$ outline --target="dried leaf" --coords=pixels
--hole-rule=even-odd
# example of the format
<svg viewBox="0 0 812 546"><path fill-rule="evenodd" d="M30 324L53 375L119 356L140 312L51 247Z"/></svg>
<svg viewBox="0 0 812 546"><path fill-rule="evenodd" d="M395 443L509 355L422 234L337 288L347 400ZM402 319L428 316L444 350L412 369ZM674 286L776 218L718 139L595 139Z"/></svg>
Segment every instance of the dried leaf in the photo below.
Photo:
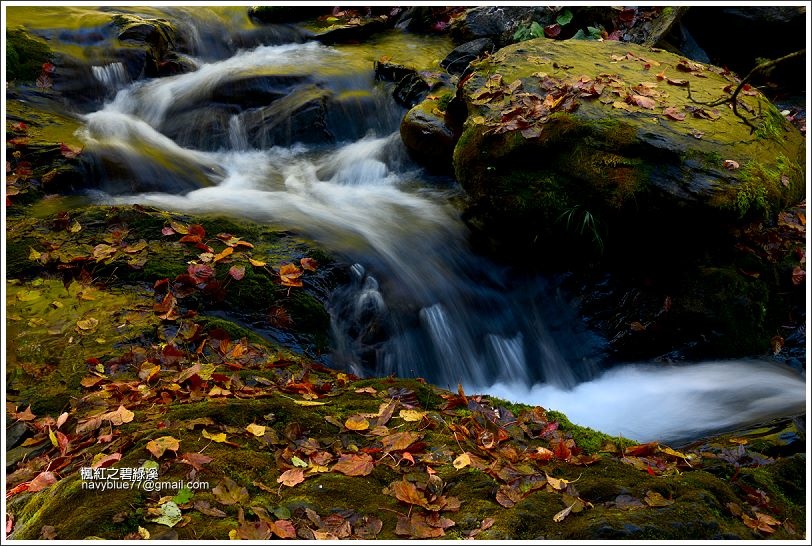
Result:
<svg viewBox="0 0 812 546"><path fill-rule="evenodd" d="M300 287L304 286L300 278L303 272L294 264L285 264L280 267L279 274L282 286Z"/></svg>
<svg viewBox="0 0 812 546"><path fill-rule="evenodd" d="M95 460L91 466L91 468L107 468L115 462L119 461L122 457L122 453L112 453L114 454L107 455L99 454L103 456L99 460Z"/></svg>
<svg viewBox="0 0 812 546"><path fill-rule="evenodd" d="M262 437L265 433L266 427L252 423L246 426L246 430L250 433L257 437Z"/></svg>
<svg viewBox="0 0 812 546"><path fill-rule="evenodd" d="M680 111L673 107L668 107L664 109L663 114L669 118L676 121L683 121L686 117L686 113Z"/></svg>
<svg viewBox="0 0 812 546"><path fill-rule="evenodd" d="M218 485L211 490L211 492L217 500L219 502L224 505L242 504L248 502L249 498L249 494L246 488L240 486L229 477L225 477Z"/></svg>
<svg viewBox="0 0 812 546"><path fill-rule="evenodd" d="M723 160L723 165L726 169L731 170L735 170L739 168L739 163L733 160Z"/></svg>
<svg viewBox="0 0 812 546"><path fill-rule="evenodd" d="M410 518L405 516L399 516L395 531L396 535L407 536L412 538L423 539L437 538L445 535L445 531L439 527L432 527L428 525L423 515L418 513L413 513Z"/></svg>
<svg viewBox="0 0 812 546"><path fill-rule="evenodd" d="M211 440L217 443L224 443L227 439L227 435L224 433L209 433L207 430L203 429L202 434L203 437Z"/></svg>
<svg viewBox="0 0 812 546"><path fill-rule="evenodd" d="M27 490L31 492L36 492L44 489L56 483L57 479L54 473L50 471L44 471L39 474L32 480L28 484Z"/></svg>
<svg viewBox="0 0 812 546"><path fill-rule="evenodd" d="M318 265L317 261L311 258L301 258L300 262L303 269L307 270L312 272L317 270Z"/></svg>
<svg viewBox="0 0 812 546"><path fill-rule="evenodd" d="M213 460L213 458L208 456L201 453L193 452L182 453L180 460L182 462L188 464L198 471L201 471L203 465L207 464Z"/></svg>
<svg viewBox="0 0 812 546"><path fill-rule="evenodd" d="M91 317L90 318L77 321L76 325L80 330L84 330L86 331L95 329L99 323L98 319Z"/></svg>
<svg viewBox="0 0 812 546"><path fill-rule="evenodd" d="M351 430L367 430L369 427L369 422L365 418L360 415L352 415L344 422L344 426Z"/></svg>
<svg viewBox="0 0 812 546"><path fill-rule="evenodd" d="M471 458L469 453L465 452L456 458L452 463L454 467L459 470L471 464Z"/></svg>
<svg viewBox="0 0 812 546"><path fill-rule="evenodd" d="M232 266L229 270L229 275L233 278L238 281L242 279L245 275L245 266Z"/></svg>
<svg viewBox="0 0 812 546"><path fill-rule="evenodd" d="M399 415L402 420L409 422L416 422L421 420L427 413L427 412L410 409L403 409L405 410L400 410Z"/></svg>
<svg viewBox="0 0 812 546"><path fill-rule="evenodd" d="M421 435L416 432L407 431L403 432L399 432L383 438L381 440L382 445L385 452L400 451L407 449L414 442L421 438Z"/></svg>
<svg viewBox="0 0 812 546"><path fill-rule="evenodd" d="M653 109L657 106L657 102L653 99L649 97L637 94L632 94L627 97L627 101L633 104L643 108L649 109Z"/></svg>
<svg viewBox="0 0 812 546"><path fill-rule="evenodd" d="M249 262L252 266L257 267L263 267L268 264L265 262L249 258Z"/></svg>
<svg viewBox="0 0 812 546"><path fill-rule="evenodd" d="M223 251L215 255L213 260L215 263L220 261L231 255L234 251L235 250L231 247L226 247Z"/></svg>
<svg viewBox="0 0 812 546"><path fill-rule="evenodd" d="M168 449L176 453L180 445L179 440L171 436L163 436L147 443L146 448L151 453L157 458L160 458Z"/></svg>
<svg viewBox="0 0 812 546"><path fill-rule="evenodd" d="M340 472L349 476L364 476L368 475L372 472L374 465L372 457L365 453L360 454L343 454L337 463L332 467L332 471Z"/></svg>
<svg viewBox="0 0 812 546"><path fill-rule="evenodd" d="M134 412L128 410L121 404L118 409L114 411L106 413L100 417L103 420L109 420L111 424L117 426L122 424L127 423L132 421L134 417Z"/></svg>
<svg viewBox="0 0 812 546"><path fill-rule="evenodd" d="M571 512L573 508L574 504L573 504L555 514L553 517L553 521L557 523L563 521Z"/></svg>
<svg viewBox="0 0 812 546"><path fill-rule="evenodd" d="M391 484L389 488L393 495L399 500L408 504L417 505L428 508L428 501L425 495L419 491L414 483L402 479Z"/></svg>
<svg viewBox="0 0 812 546"><path fill-rule="evenodd" d="M277 482L289 487L292 487L304 481L304 470L300 468L295 468L283 472L277 480Z"/></svg>

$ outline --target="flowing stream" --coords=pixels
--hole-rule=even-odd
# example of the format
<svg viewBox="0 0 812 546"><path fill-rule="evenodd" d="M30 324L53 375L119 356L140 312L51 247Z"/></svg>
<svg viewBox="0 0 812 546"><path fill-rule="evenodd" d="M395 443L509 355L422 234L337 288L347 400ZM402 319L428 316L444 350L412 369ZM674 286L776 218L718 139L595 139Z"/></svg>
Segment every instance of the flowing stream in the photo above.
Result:
<svg viewBox="0 0 812 546"><path fill-rule="evenodd" d="M467 392L481 392L566 412L573 422L639 440L687 438L775 416L804 412L807 394L803 377L767 362L710 362L691 365L637 364L601 370L602 340L588 331L550 280L525 277L470 250L458 209L451 204L461 193L452 180L429 176L409 160L397 132L404 110L391 99L391 86L374 80L371 64L388 42L374 46L326 46L313 42L254 47L214 60L201 55L193 72L159 79L130 82L117 65L95 69L99 81L110 88L110 99L101 109L85 116L82 132L87 156L94 157L102 202L147 204L178 211L226 213L291 229L314 239L351 264L351 281L335 291L329 304L333 327L332 365L363 375L419 376L445 388L463 384ZM318 117L305 117L319 103L329 105ZM391 42L400 54L410 46ZM280 88L297 90L282 98ZM290 107L271 109L285 99Z"/></svg>

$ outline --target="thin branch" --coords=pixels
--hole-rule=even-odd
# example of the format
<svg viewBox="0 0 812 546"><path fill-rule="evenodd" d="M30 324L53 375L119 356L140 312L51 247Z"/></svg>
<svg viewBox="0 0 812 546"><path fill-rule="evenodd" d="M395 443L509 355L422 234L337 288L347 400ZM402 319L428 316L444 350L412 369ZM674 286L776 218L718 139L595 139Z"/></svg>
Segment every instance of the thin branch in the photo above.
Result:
<svg viewBox="0 0 812 546"><path fill-rule="evenodd" d="M738 85L729 97L725 97L711 102L703 102L695 100L691 94L690 83L687 85L688 99L695 103L707 106L716 106L730 102L732 105L733 113L742 120L745 124L751 128L751 134L758 129L754 124L738 111L737 98L744 87L758 72L763 72L787 60L805 55L805 48L776 59L766 61L757 65L740 81Z"/></svg>

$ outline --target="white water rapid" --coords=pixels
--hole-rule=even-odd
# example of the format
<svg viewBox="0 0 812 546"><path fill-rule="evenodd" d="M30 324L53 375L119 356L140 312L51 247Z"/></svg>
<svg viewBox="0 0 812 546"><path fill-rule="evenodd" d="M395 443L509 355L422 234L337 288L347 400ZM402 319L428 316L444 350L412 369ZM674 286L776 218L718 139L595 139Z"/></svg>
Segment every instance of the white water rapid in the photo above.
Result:
<svg viewBox="0 0 812 546"><path fill-rule="evenodd" d="M574 311L544 279L514 277L508 268L470 252L465 228L449 199L460 194L451 181L428 177L407 158L397 130L404 111L391 100L389 89L374 81L370 63L360 70L351 68L352 50L307 43L244 50L223 61L200 62L196 72L125 85L104 108L86 116L83 132L87 155L95 157L104 202L139 203L179 211L225 213L294 230L316 240L352 265L350 283L337 289L330 304L334 333L333 365L361 374L420 376L452 390L461 382L469 393L475 391L564 411L573 422L641 441L691 437L765 418L802 413L806 404L805 378L780 366L763 362L714 362L676 366L660 364L622 366L598 373L602 341L587 331ZM261 93L271 96L277 85L298 85L297 90L321 97L304 105L327 104L323 132L329 139L296 138L295 127L283 125L288 113L223 100L232 82L261 81ZM264 123L250 125L260 113ZM120 81L102 72L99 78ZM269 128L285 128L269 136Z"/></svg>

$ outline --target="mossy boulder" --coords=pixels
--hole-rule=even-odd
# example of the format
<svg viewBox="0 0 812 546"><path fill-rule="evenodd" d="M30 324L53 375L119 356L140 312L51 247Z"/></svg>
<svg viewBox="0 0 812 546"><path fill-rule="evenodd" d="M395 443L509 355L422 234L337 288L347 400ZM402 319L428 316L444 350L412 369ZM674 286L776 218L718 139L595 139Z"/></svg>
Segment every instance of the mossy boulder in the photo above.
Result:
<svg viewBox="0 0 812 546"><path fill-rule="evenodd" d="M451 158L456 140L456 136L446 121L446 110L452 96L450 90L445 93L428 98L409 110L402 121L400 128L401 139L408 150L416 160L434 172L451 172Z"/></svg>
<svg viewBox="0 0 812 546"><path fill-rule="evenodd" d="M486 229L524 242L586 227L602 236L612 232L614 244L643 251L650 241L643 237L639 246L634 235L642 230L675 231L675 226L736 224L744 218L769 217L803 197L805 185L803 165L805 146L803 136L754 88L738 96L738 108L756 127L755 132L725 104L710 106L703 104L729 96L737 80L722 69L688 61L668 52L609 41L604 42L536 39L505 47L492 57L473 64L474 72L458 89L468 108L468 119L453 154L456 177L473 198Z"/></svg>
<svg viewBox="0 0 812 546"><path fill-rule="evenodd" d="M23 29L6 30L6 81L11 82L15 80L33 82L40 74L44 63L52 61L54 54L49 45L42 40L34 37Z"/></svg>

